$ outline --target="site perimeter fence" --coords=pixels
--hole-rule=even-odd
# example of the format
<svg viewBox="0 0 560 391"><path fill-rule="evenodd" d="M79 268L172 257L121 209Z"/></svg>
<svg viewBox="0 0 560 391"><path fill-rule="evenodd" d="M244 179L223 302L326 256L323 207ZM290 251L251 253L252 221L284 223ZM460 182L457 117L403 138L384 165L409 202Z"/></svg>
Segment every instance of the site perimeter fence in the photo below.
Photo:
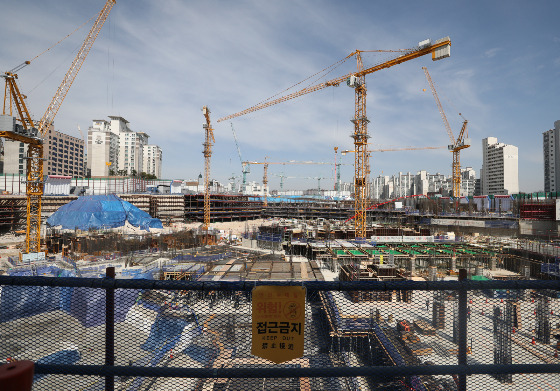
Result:
<svg viewBox="0 0 560 391"><path fill-rule="evenodd" d="M560 327L559 281L524 280L512 281L370 281L366 282L284 281L169 281L114 279L109 268L107 278L83 278L20 276L0 276L0 358L35 361L35 390L138 390L179 389L206 390L373 390L560 389L560 367L554 329ZM304 354L302 358L276 365L251 354L251 290L262 285L303 286L307 290ZM273 324L278 336L282 336L282 325Z"/></svg>

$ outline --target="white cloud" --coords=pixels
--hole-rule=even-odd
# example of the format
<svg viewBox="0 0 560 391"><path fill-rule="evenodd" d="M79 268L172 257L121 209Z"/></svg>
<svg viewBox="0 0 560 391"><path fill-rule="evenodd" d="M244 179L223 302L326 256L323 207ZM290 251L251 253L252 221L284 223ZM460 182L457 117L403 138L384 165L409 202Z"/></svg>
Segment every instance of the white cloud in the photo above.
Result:
<svg viewBox="0 0 560 391"><path fill-rule="evenodd" d="M494 57L499 52L503 49L501 48L491 48L493 49L486 50L484 53L485 57L490 58Z"/></svg>

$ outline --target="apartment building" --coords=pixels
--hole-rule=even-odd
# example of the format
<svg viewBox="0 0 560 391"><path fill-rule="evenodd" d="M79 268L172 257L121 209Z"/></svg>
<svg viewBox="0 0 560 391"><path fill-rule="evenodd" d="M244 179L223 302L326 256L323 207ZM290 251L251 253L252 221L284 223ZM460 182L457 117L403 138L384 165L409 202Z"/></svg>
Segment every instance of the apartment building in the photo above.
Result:
<svg viewBox="0 0 560 391"><path fill-rule="evenodd" d="M158 178L162 178L161 177L162 151L160 147L156 145L143 145L143 164L142 171L147 174L154 175Z"/></svg>
<svg viewBox="0 0 560 391"><path fill-rule="evenodd" d="M554 128L547 131L543 132L543 150L544 172L544 192L555 192L560 191L560 120L554 122Z"/></svg>
<svg viewBox="0 0 560 391"><path fill-rule="evenodd" d="M156 145L148 145L149 134L142 132L136 132L131 129L127 120L119 116L109 116L109 120L94 120L88 132L88 146L91 145L88 155L88 165L91 169L91 176L105 176L111 173L122 175L139 175L149 169L151 174L161 177L162 150Z"/></svg>
<svg viewBox="0 0 560 391"><path fill-rule="evenodd" d="M507 195L514 194L519 192L518 168L518 147L502 143L498 143L497 137L487 137L482 141L483 163L481 173L481 182L482 194L487 195Z"/></svg>

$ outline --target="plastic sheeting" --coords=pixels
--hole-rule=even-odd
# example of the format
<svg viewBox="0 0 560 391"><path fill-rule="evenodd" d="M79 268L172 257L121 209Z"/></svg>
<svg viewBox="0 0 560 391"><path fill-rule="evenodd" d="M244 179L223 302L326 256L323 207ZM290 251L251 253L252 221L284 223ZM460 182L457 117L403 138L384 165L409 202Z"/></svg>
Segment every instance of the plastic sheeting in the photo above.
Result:
<svg viewBox="0 0 560 391"><path fill-rule="evenodd" d="M96 195L94 196L84 196L80 197L76 200L62 206L52 215L47 220L47 224L52 227L60 226L64 229L78 229L82 230L95 229L104 229L123 227L127 221L133 226L149 231L150 228L163 228L161 221L152 217L147 213L114 195Z"/></svg>
<svg viewBox="0 0 560 391"><path fill-rule="evenodd" d="M48 312L60 309L61 303L61 289L42 286L4 286L1 291L0 308L0 322L5 322L17 319L36 315L44 312Z"/></svg>
<svg viewBox="0 0 560 391"><path fill-rule="evenodd" d="M105 323L105 295L103 291L99 289L89 288L75 288L71 298L70 314L74 316L85 327L94 327ZM140 290L136 289L115 289L115 308L114 315L115 323L123 322L129 310L134 304L139 294Z"/></svg>

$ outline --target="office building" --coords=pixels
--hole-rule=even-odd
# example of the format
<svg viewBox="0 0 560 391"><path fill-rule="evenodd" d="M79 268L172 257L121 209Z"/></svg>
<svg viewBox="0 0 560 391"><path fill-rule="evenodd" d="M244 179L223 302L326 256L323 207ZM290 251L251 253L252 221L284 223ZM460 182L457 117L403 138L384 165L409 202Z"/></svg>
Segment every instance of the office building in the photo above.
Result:
<svg viewBox="0 0 560 391"><path fill-rule="evenodd" d="M52 124L47 130L43 137L43 158L44 156L43 171L44 175L59 175L77 177L82 177L85 175L84 168L84 141L80 139L55 130ZM2 174L26 175L26 167L27 145L21 142L7 139L3 139L3 163ZM15 117L3 115L2 123L5 128L0 130L13 131L13 129L8 129L11 125L16 126Z"/></svg>

